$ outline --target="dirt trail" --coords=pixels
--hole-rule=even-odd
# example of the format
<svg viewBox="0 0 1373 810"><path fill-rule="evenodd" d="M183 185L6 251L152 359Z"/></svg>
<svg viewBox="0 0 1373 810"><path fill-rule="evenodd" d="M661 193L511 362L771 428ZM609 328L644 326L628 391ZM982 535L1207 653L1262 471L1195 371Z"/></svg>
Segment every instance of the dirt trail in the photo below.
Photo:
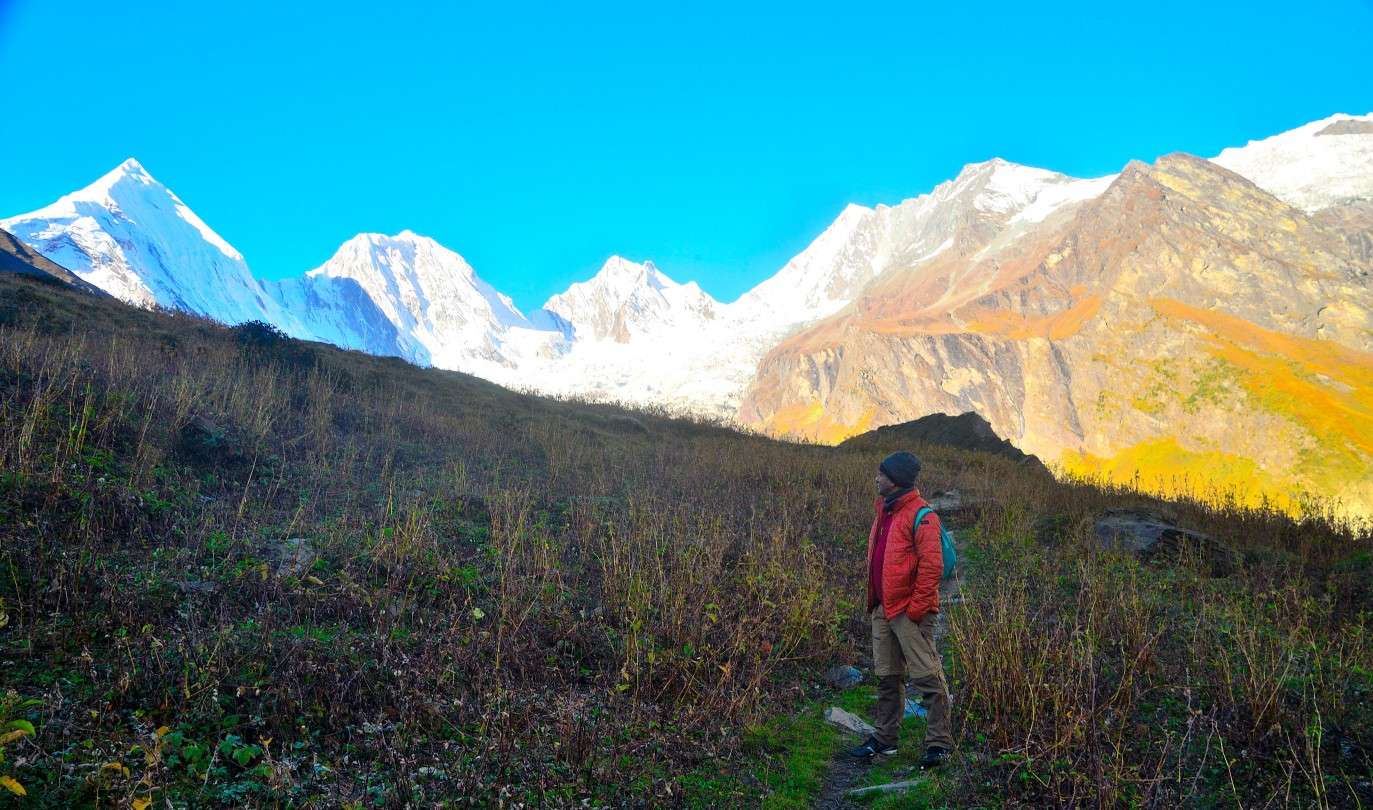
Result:
<svg viewBox="0 0 1373 810"><path fill-rule="evenodd" d="M872 765L871 761L850 759L841 750L833 759L820 792L813 806L817 810L858 810L863 806L849 799L846 792L857 786ZM940 605L945 606L961 603L964 578L962 566L958 567L954 578L949 582L940 585ZM935 636L937 645L947 633L947 612L941 611L936 620ZM912 740L902 740L903 744L916 744ZM853 744L857 743L856 737Z"/></svg>
<svg viewBox="0 0 1373 810"><path fill-rule="evenodd" d="M850 759L841 752L834 759L828 772L822 789L813 807L819 810L851 810L861 807L847 798L847 791L855 786L871 766L871 762Z"/></svg>

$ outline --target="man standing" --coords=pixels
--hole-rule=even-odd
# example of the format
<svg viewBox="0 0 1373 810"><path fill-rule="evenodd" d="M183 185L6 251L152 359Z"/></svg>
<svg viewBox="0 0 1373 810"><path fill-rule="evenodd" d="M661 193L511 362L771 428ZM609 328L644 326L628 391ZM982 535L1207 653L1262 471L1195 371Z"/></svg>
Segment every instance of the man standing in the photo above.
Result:
<svg viewBox="0 0 1373 810"><path fill-rule="evenodd" d="M938 587L943 571L940 520L933 512L927 512L917 527L914 520L921 508L928 505L914 486L921 467L918 457L902 450L882 460L876 476L876 513L868 543L868 608L872 631L874 667L878 682L878 698L875 713L875 734L848 753L856 758L895 754L900 722L905 714L904 680L907 673L927 708L926 751L920 763L921 768L939 767L946 761L953 746L949 696L941 658L934 644L934 622L938 607Z"/></svg>

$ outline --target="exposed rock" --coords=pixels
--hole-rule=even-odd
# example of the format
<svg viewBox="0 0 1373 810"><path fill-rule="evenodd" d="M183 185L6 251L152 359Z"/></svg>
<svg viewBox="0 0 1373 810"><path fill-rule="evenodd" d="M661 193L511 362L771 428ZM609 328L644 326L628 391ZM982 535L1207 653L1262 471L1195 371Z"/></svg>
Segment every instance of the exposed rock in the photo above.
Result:
<svg viewBox="0 0 1373 810"><path fill-rule="evenodd" d="M1120 509L1109 510L1097 519L1094 526L1096 535L1102 544L1110 548L1119 548L1143 555L1152 553L1168 537L1180 537L1202 542L1209 539L1206 535L1182 528L1172 523L1157 513L1139 510Z"/></svg>
<svg viewBox="0 0 1373 810"><path fill-rule="evenodd" d="M290 538L284 540L274 541L267 546L266 553L267 557L272 566L272 574L277 578L292 577L300 577L310 570L317 556L306 538Z"/></svg>
<svg viewBox="0 0 1373 810"><path fill-rule="evenodd" d="M212 581L202 580L185 580L175 582L174 584L178 591L185 595L211 595L218 591L219 587L218 583Z"/></svg>
<svg viewBox="0 0 1373 810"><path fill-rule="evenodd" d="M1198 555L1212 566L1214 575L1225 575L1231 572L1238 563L1238 556L1230 547L1206 534L1181 527L1155 512L1129 509L1107 510L1095 521L1094 530L1099 541L1106 547L1126 550L1136 554L1142 559L1153 561L1174 561L1187 554Z"/></svg>
<svg viewBox="0 0 1373 810"><path fill-rule="evenodd" d="M929 496L927 500L931 508L942 517L962 511L965 505L964 498L958 490L951 490L947 491L938 491Z"/></svg>
<svg viewBox="0 0 1373 810"><path fill-rule="evenodd" d="M824 719L829 723L843 730L865 737L875 733L875 727L853 714L841 708L832 706L825 710Z"/></svg>
<svg viewBox="0 0 1373 810"><path fill-rule="evenodd" d="M1313 216L1314 220L1344 235L1353 253L1364 265L1363 273L1368 276L1373 276L1373 202L1352 202L1324 209Z"/></svg>
<svg viewBox="0 0 1373 810"><path fill-rule="evenodd" d="M863 681L863 676L861 671L850 665L837 665L826 672L824 681L834 688L839 689L846 689L857 685Z"/></svg>
<svg viewBox="0 0 1373 810"><path fill-rule="evenodd" d="M1316 136L1346 135L1361 134L1373 134L1373 121L1349 119L1345 119L1333 123L1316 132Z"/></svg>
<svg viewBox="0 0 1373 810"><path fill-rule="evenodd" d="M1214 163L1187 155L1168 155L1151 165L1131 162L1101 194L1029 225L1014 212L1002 216L968 202L949 231L955 243L935 260L915 266L893 261L848 307L789 336L765 354L740 406L740 420L775 436L833 442L857 435L850 446L870 446L884 431L926 414L976 411L999 436L1065 470L1162 493L1240 485L1249 505L1263 498L1294 509L1293 491L1303 490L1334 498L1352 515L1373 511L1373 458L1360 440L1373 430L1373 412L1354 401L1373 348L1373 257L1359 233L1311 215ZM1299 402L1267 396L1267 390L1302 390ZM1251 463L1240 482L1224 476ZM900 439L872 447L898 450ZM1337 402L1342 420L1326 418Z"/></svg>

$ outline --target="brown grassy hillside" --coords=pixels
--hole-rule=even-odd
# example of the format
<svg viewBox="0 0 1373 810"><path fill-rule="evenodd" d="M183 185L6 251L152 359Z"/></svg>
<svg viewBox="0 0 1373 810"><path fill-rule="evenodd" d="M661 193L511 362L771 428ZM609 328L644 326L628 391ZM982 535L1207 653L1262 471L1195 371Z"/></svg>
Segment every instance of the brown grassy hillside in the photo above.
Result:
<svg viewBox="0 0 1373 810"><path fill-rule="evenodd" d="M27 792L26 806L759 806L805 805L836 737L812 723L814 702L835 700L818 678L834 662L861 662L867 636L860 617L872 470L881 453L782 443L660 414L521 396L466 376L284 339L263 326L228 328L176 314L147 312L14 276L0 276L0 730L0 775ZM971 506L955 517L965 558L965 603L950 609L947 645L961 755L932 785L929 801L954 805L1366 804L1373 737L1370 541L1313 521L1297 524L1275 513L1217 509L1064 483L995 455L916 445L925 462L924 489L959 489ZM1148 563L1100 548L1090 532L1094 515L1120 505L1158 507L1235 551L1227 567L1193 551Z"/></svg>

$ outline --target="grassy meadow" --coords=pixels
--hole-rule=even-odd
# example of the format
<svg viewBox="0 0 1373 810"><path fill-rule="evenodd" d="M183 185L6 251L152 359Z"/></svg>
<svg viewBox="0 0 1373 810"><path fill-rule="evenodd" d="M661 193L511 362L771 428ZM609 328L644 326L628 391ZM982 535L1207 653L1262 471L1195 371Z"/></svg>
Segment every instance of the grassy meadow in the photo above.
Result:
<svg viewBox="0 0 1373 810"><path fill-rule="evenodd" d="M867 663L864 552L878 452L783 443L668 414L520 395L473 378L170 313L146 312L27 278L0 277L0 806L55 807L812 806L843 738L818 719L824 705L870 708L870 685L835 694L820 677L834 663ZM883 807L1369 807L1373 790L1373 537L1328 522L1215 502L1165 502L1124 489L1061 481L998 456L920 445L923 491L959 489L971 507L952 516L963 556L963 602L949 607L945 646L960 754L919 792L874 803ZM1096 514L1115 507L1157 508L1228 550L1189 548L1147 562L1101 547L1091 531ZM909 720L912 748L864 779L900 778L913 760L920 721Z"/></svg>

